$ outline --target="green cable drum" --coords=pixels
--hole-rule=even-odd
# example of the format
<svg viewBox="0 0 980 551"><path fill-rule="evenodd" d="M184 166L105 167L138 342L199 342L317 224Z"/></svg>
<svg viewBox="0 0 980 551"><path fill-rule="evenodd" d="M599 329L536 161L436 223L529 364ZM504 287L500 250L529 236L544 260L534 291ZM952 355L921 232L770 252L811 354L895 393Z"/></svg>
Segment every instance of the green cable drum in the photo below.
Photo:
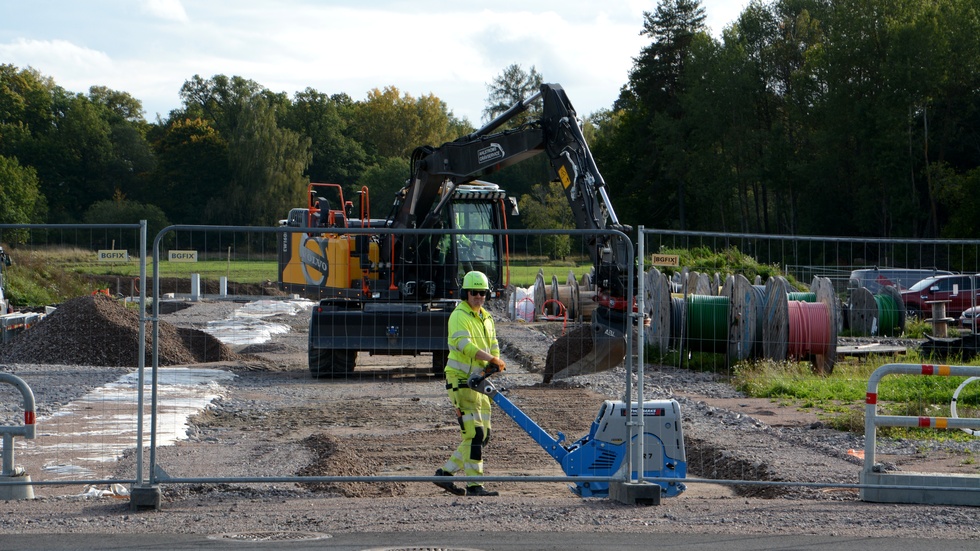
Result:
<svg viewBox="0 0 980 551"><path fill-rule="evenodd" d="M817 302L816 298L816 294L813 292L789 292L788 295L788 301L806 302L811 303Z"/></svg>
<svg viewBox="0 0 980 551"><path fill-rule="evenodd" d="M727 352L730 299L725 296L689 295L687 299L686 325L689 349L704 352L723 353Z"/></svg>
<svg viewBox="0 0 980 551"><path fill-rule="evenodd" d="M893 336L901 333L900 314L899 308L892 296L885 294L876 294L874 297L878 310L879 315L878 324L878 332L883 335Z"/></svg>

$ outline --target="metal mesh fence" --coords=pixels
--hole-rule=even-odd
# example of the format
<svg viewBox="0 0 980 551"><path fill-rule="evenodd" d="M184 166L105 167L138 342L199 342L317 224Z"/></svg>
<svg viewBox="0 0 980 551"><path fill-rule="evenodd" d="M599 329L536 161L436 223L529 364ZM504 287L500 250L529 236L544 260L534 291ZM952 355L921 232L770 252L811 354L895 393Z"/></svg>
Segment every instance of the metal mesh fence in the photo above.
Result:
<svg viewBox="0 0 980 551"><path fill-rule="evenodd" d="M446 466L460 441L460 429L443 376L447 350L428 346L420 314L438 313L442 325L457 303L464 270L492 266L498 253L505 270L490 277L497 294L488 300L507 370L491 379L518 413L494 406L483 481L501 490L536 496L601 493L621 456L601 453L630 439L628 429L600 446L595 426L611 403L637 397L638 370L625 368L643 365L644 399L654 401L659 434L683 421L682 453L651 436L642 442L660 468L650 479L684 468L689 482L722 481L742 495L783 496L795 486L848 486L860 471L862 389L877 355L933 362L917 348L932 327L923 320L886 318L876 294L862 304L847 285L852 269L872 267L933 268L975 274L978 241L856 243L848 239L699 234L643 230L645 261L635 282L642 314L632 326L638 345L613 369L543 382L553 344L590 331L599 301L586 232L494 232L466 235L473 252L462 252L462 236L450 232L415 241L396 251L398 264L412 259L411 268L395 276L374 270L391 259L352 232L347 243L317 244L303 232L273 229L178 227L162 233L146 256L158 258L142 276L132 247L127 262L91 261L100 250L119 250L135 230L20 228L16 245L0 234L17 267L61 264L95 276L83 294L93 311L56 332L68 342L20 334L0 350L0 366L27 379L38 396L40 437L17 445L17 459L37 481L85 483L111 491L111 480L191 484L246 483L287 492L364 497L444 495L432 482L434 470ZM963 458L949 462L959 472L977 474L966 459L978 451L972 441L954 440L947 446L920 434L900 434L879 449L892 460L921 453L923 441L938 454ZM845 465L789 475L777 465L781 446L802 443ZM941 390L898 387L882 390L886 407L942 414ZM144 431L139 435L134 394L138 379L139 307L143 286L147 301ZM311 320L317 307L338 312L327 343L311 354ZM752 257L752 268L727 274L717 259L734 257L733 249ZM972 415L980 396L969 387L960 394L960 416ZM0 395L4 422L17 422L17 396ZM781 296L778 305L735 304L736 290L749 297ZM679 257L678 266L659 265L655 279L649 262L651 254ZM374 297L367 316L348 311L357 297ZM433 253L447 237L457 245L448 262ZM135 447L140 437L149 455L141 473ZM478 249L481 236L499 240L503 248ZM678 401L679 420L657 408ZM836 428L815 442L803 431ZM37 488L40 494L62 495L79 489ZM43 260L55 248L79 257ZM760 458L755 446L774 445L773 457ZM570 482L569 451L582 466ZM834 325L819 334L812 323L823 318ZM26 362L16 341L33 342ZM474 481L462 471L453 479L459 487ZM319 259L338 271L310 270ZM727 281L737 274L747 280L740 288ZM967 334L949 321L949 336ZM785 322L779 327L764 327L774 316ZM829 280L826 289L812 289L818 279ZM767 288L780 276L788 287Z"/></svg>

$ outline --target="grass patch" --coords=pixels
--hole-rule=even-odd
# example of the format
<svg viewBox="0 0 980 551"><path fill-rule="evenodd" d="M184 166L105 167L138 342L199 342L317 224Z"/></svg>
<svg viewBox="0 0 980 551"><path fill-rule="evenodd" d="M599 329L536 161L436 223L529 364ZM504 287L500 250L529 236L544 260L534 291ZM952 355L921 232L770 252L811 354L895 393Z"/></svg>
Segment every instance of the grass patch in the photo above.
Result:
<svg viewBox="0 0 980 551"><path fill-rule="evenodd" d="M880 358L867 361L839 360L832 374L826 376L814 374L808 362L777 362L769 360L758 360L737 364L733 370L732 383L735 388L753 397L768 398L815 410L834 428L859 433L864 433L864 413L868 379L877 368L887 363L895 363L891 358ZM889 375L881 380L878 390L879 413L887 415L922 417L951 417L950 403L955 390L964 381L965 377L952 377ZM879 433L884 436L942 440L965 440L972 437L959 430L945 431L913 428L879 427ZM957 417L980 417L980 382L973 382L962 389L957 401ZM911 350L900 363L920 364L931 362ZM950 360L949 365L965 365Z"/></svg>
<svg viewBox="0 0 980 551"><path fill-rule="evenodd" d="M69 298L86 295L99 288L105 287L108 283L62 268L78 261L84 256L91 257L92 252L70 248L58 248L26 251L22 250L7 250L12 260L12 265L4 269L5 296L16 306L22 308L43 306L62 302Z"/></svg>
<svg viewBox="0 0 980 551"><path fill-rule="evenodd" d="M510 274L510 283L517 287L531 287L534 283L539 270L543 272L543 278L546 285L549 289L552 282L552 278L556 277L559 285L565 285L570 272L574 274L576 279L580 281L583 275L592 271L592 263L587 259L580 259L561 261L550 261L545 258L537 257L512 257L509 268Z"/></svg>

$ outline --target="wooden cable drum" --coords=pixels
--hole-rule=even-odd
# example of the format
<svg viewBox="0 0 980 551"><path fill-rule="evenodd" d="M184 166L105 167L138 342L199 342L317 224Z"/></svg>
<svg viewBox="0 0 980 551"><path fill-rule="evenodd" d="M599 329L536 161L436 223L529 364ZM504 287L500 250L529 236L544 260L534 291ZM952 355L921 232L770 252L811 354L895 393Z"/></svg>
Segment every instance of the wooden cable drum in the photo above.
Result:
<svg viewBox="0 0 980 551"><path fill-rule="evenodd" d="M564 309L568 319L574 321L577 316L579 308L577 303L578 299L578 293L572 290L577 287L577 283L573 277L569 280L573 283L559 284L557 276L553 276L551 291L551 299L558 302L549 304L549 309L553 310L550 314L555 315L560 308L559 303Z"/></svg>
<svg viewBox="0 0 980 551"><path fill-rule="evenodd" d="M788 298L789 284L785 279L779 276L774 276L767 280L765 286L765 302L763 316L762 350L765 358L781 361L787 359L789 330Z"/></svg>
<svg viewBox="0 0 980 551"><path fill-rule="evenodd" d="M762 344L763 338L763 325L765 317L766 291L765 285L753 284L751 293L754 295L756 310L756 339L754 343L752 357L765 357ZM760 277L756 275L756 280Z"/></svg>
<svg viewBox="0 0 980 551"><path fill-rule="evenodd" d="M749 358L753 353L756 343L759 339L759 320L764 296L761 292L757 292L745 277L740 274L727 277L721 289L721 295L728 298L731 305L728 335L728 352L730 357L737 360L743 360Z"/></svg>
<svg viewBox="0 0 980 551"><path fill-rule="evenodd" d="M685 281L685 293L688 295L715 295L710 288L712 288L710 279L707 275L696 272L690 272Z"/></svg>
<svg viewBox="0 0 980 551"><path fill-rule="evenodd" d="M870 335L877 329L878 321L878 304L870 290L865 287L859 287L852 290L849 297L848 311L848 326L851 331L859 335Z"/></svg>
<svg viewBox="0 0 980 551"><path fill-rule="evenodd" d="M595 299L596 295L593 291L588 291L581 294L579 303L580 307L580 313L582 322L591 321L594 311L598 307L598 303Z"/></svg>
<svg viewBox="0 0 980 551"><path fill-rule="evenodd" d="M543 271L539 270L535 280L531 295L532 297L536 321L540 316L542 311L542 307L547 299L547 289L546 291L543 275Z"/></svg>
<svg viewBox="0 0 980 551"><path fill-rule="evenodd" d="M581 311L579 287L579 283L575 277L574 272L570 271L566 279L567 297L568 318L573 321L578 321Z"/></svg>
<svg viewBox="0 0 980 551"><path fill-rule="evenodd" d="M671 297L669 283L665 275L660 272L657 268L653 266L644 276L644 313L649 317L650 323L649 328L645 328L644 336L645 344L656 348L662 353L666 353L669 349L671 329Z"/></svg>
<svg viewBox="0 0 980 551"><path fill-rule="evenodd" d="M824 353L816 355L814 359L814 367L817 372L825 374L832 373L836 360L837 337L842 324L841 305L830 279L823 277L815 277L811 285L811 290L814 294L816 303L826 305L828 317L828 330L826 347Z"/></svg>
<svg viewBox="0 0 980 551"><path fill-rule="evenodd" d="M563 305L566 315L568 310L568 305L561 301L557 276L553 275L551 281L550 287L547 292L548 298L552 301L543 309L548 316L558 316L561 309Z"/></svg>
<svg viewBox="0 0 980 551"><path fill-rule="evenodd" d="M670 334L669 332L671 346L675 349L681 349L686 332L685 327L686 323L685 318L686 313L685 300L683 297L672 295L670 299Z"/></svg>

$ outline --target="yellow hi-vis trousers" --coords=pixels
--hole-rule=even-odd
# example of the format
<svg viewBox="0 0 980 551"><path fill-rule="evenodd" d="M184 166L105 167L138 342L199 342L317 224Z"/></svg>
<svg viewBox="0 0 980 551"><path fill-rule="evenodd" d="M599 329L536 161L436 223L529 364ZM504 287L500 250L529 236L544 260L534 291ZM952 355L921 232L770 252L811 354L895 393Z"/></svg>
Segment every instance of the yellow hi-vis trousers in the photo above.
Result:
<svg viewBox="0 0 980 551"><path fill-rule="evenodd" d="M446 369L446 386L450 401L456 410L457 419L461 430L461 443L443 466L443 471L451 474L462 470L465 476L483 476L483 448L489 441L491 429L491 400L487 395L473 390L467 386L465 375L452 369ZM481 484L471 481L467 486L476 486Z"/></svg>

